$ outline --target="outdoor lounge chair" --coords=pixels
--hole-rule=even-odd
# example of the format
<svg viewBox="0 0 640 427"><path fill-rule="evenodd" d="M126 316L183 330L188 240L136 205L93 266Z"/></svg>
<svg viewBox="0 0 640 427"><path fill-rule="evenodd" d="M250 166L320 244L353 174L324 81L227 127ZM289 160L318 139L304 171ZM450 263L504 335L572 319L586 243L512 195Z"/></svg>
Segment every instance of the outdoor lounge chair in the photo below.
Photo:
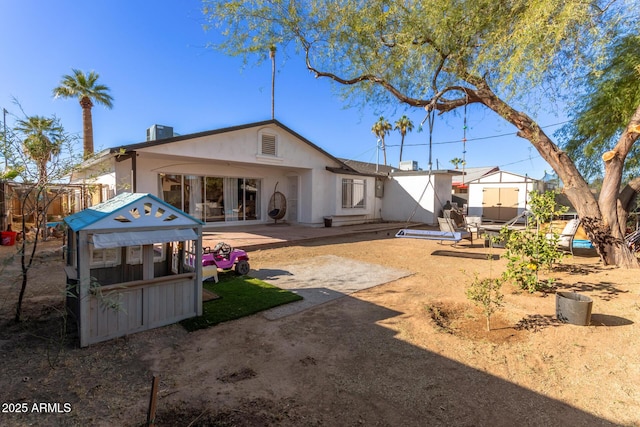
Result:
<svg viewBox="0 0 640 427"><path fill-rule="evenodd" d="M482 217L478 216L464 216L465 225L468 231L472 233L476 233L476 237L479 238L480 236L480 232L482 224Z"/></svg>
<svg viewBox="0 0 640 427"><path fill-rule="evenodd" d="M456 210L452 209L453 210L444 210L443 213L444 219L447 219L450 225L454 230L458 232L462 232L466 231L471 233L475 232L477 237L479 230L479 225L481 222L481 217L469 217L463 215ZM469 221L468 222L468 218L472 218L473 222ZM442 225L441 228L442 231Z"/></svg>
<svg viewBox="0 0 640 427"><path fill-rule="evenodd" d="M575 237L577 231L580 225L580 219L575 218L568 221L562 232L560 233L559 238L557 245L560 249L570 253L573 255L573 244ZM553 238L553 234L548 234L545 236L549 239Z"/></svg>
<svg viewBox="0 0 640 427"><path fill-rule="evenodd" d="M454 241L454 246L462 239L470 240L471 244L473 244L473 237L471 232L465 227L456 227L454 221L448 216L445 218L438 217L440 229L439 231L433 230L411 229L401 229L396 233L395 237L402 238L418 238L430 240L446 241Z"/></svg>
<svg viewBox="0 0 640 427"><path fill-rule="evenodd" d="M471 231L464 227L457 227L451 218L442 218L438 217L438 221L439 225L441 231L445 233L450 233L451 235L458 234L460 235L460 239L464 239L469 240L472 245L473 243L473 236Z"/></svg>

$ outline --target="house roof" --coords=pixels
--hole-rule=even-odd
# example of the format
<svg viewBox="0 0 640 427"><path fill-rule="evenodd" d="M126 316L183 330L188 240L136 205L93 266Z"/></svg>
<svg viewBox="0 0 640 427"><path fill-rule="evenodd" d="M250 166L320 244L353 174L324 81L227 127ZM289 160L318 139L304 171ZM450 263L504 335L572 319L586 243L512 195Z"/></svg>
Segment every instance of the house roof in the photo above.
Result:
<svg viewBox="0 0 640 427"><path fill-rule="evenodd" d="M394 169L390 166L352 160L342 158L338 158L339 161L353 169L353 170L359 174L365 175L380 176L388 176Z"/></svg>
<svg viewBox="0 0 640 427"><path fill-rule="evenodd" d="M203 224L201 220L196 219L153 195L146 193L122 193L106 201L64 218L65 223L74 231L85 230L127 228L136 228L153 226L165 228L186 225L194 225Z"/></svg>
<svg viewBox="0 0 640 427"><path fill-rule="evenodd" d="M274 125L280 128L294 136L303 142L332 160L340 164L339 171L344 171L344 173L359 173L356 169L350 166L343 161L335 157L312 142L275 119L262 121L212 130L189 134L176 136L169 138L118 146L110 149L111 154L121 155L150 147L172 143L207 136L220 134L269 125Z"/></svg>
<svg viewBox="0 0 640 427"><path fill-rule="evenodd" d="M465 181L468 183L495 182L490 180L496 176L499 177L497 182L505 182L504 179L505 176L510 177L514 177L522 180L516 182L534 182L539 180L531 177L527 175L522 175L511 172L498 170L491 172L472 180Z"/></svg>
<svg viewBox="0 0 640 427"><path fill-rule="evenodd" d="M452 186L458 186L480 178L491 173L499 171L499 166L492 166L490 167L482 167L464 168L464 175L460 174L456 175L452 178Z"/></svg>

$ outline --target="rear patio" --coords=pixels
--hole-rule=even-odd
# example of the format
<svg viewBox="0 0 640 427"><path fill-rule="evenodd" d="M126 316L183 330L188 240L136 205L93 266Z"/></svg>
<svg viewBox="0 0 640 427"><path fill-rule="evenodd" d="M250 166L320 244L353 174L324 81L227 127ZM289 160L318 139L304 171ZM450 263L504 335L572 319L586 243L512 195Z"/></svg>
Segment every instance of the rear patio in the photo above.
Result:
<svg viewBox="0 0 640 427"><path fill-rule="evenodd" d="M322 238L341 236L349 236L367 233L393 233L408 226L417 226L413 223L399 222L380 222L375 223L351 225L338 227L311 227L291 224L266 224L250 225L243 227L230 227L208 228L203 231L203 247L212 247L221 241L227 243L233 247L252 250L282 247L294 244L311 241Z"/></svg>

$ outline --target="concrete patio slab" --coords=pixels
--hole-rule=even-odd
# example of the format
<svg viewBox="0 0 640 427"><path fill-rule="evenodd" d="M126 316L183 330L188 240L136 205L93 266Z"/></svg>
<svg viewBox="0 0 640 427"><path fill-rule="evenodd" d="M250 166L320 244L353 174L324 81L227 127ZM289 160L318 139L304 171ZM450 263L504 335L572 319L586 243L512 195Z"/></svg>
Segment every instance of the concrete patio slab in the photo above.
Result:
<svg viewBox="0 0 640 427"><path fill-rule="evenodd" d="M379 232L387 232L395 234L400 229L417 225L398 222L384 222L382 223L375 223L343 226L339 227L311 227L284 223L226 227L206 228L203 232L203 246L213 247L219 242L223 241L234 247L246 250L253 250L287 246L287 245L329 237L344 236L364 233Z"/></svg>
<svg viewBox="0 0 640 427"><path fill-rule="evenodd" d="M300 261L274 269L268 269L252 270L251 275L280 288L289 290L302 296L303 300L277 307L263 312L263 316L269 320L273 320L306 310L310 308L341 297L352 294L358 291L389 282L408 276L413 273L408 271L331 255L323 255Z"/></svg>

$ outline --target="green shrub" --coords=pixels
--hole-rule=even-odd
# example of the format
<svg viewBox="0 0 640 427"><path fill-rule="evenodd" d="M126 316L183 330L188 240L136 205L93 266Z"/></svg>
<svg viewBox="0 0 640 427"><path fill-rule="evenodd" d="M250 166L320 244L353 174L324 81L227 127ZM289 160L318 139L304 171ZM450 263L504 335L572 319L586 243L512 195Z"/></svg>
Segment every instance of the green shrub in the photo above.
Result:
<svg viewBox="0 0 640 427"><path fill-rule="evenodd" d="M477 305L481 307L486 318L487 331L490 331L490 323L491 315L503 305L503 296L501 289L503 282L502 278L486 278L480 279L476 274L474 279L465 292L468 299L472 301Z"/></svg>
<svg viewBox="0 0 640 427"><path fill-rule="evenodd" d="M549 278L541 282L539 275L540 271L550 271L554 264L560 262L565 254L557 246L559 235L553 231L550 220L567 211L567 207L557 207L555 200L555 192L548 191L544 193L530 192L530 215L525 230L509 230L505 227L500 232L506 243L504 256L508 261L507 268L503 275L503 280L513 282L522 289L532 293L538 291L545 291L553 287L554 279Z"/></svg>

